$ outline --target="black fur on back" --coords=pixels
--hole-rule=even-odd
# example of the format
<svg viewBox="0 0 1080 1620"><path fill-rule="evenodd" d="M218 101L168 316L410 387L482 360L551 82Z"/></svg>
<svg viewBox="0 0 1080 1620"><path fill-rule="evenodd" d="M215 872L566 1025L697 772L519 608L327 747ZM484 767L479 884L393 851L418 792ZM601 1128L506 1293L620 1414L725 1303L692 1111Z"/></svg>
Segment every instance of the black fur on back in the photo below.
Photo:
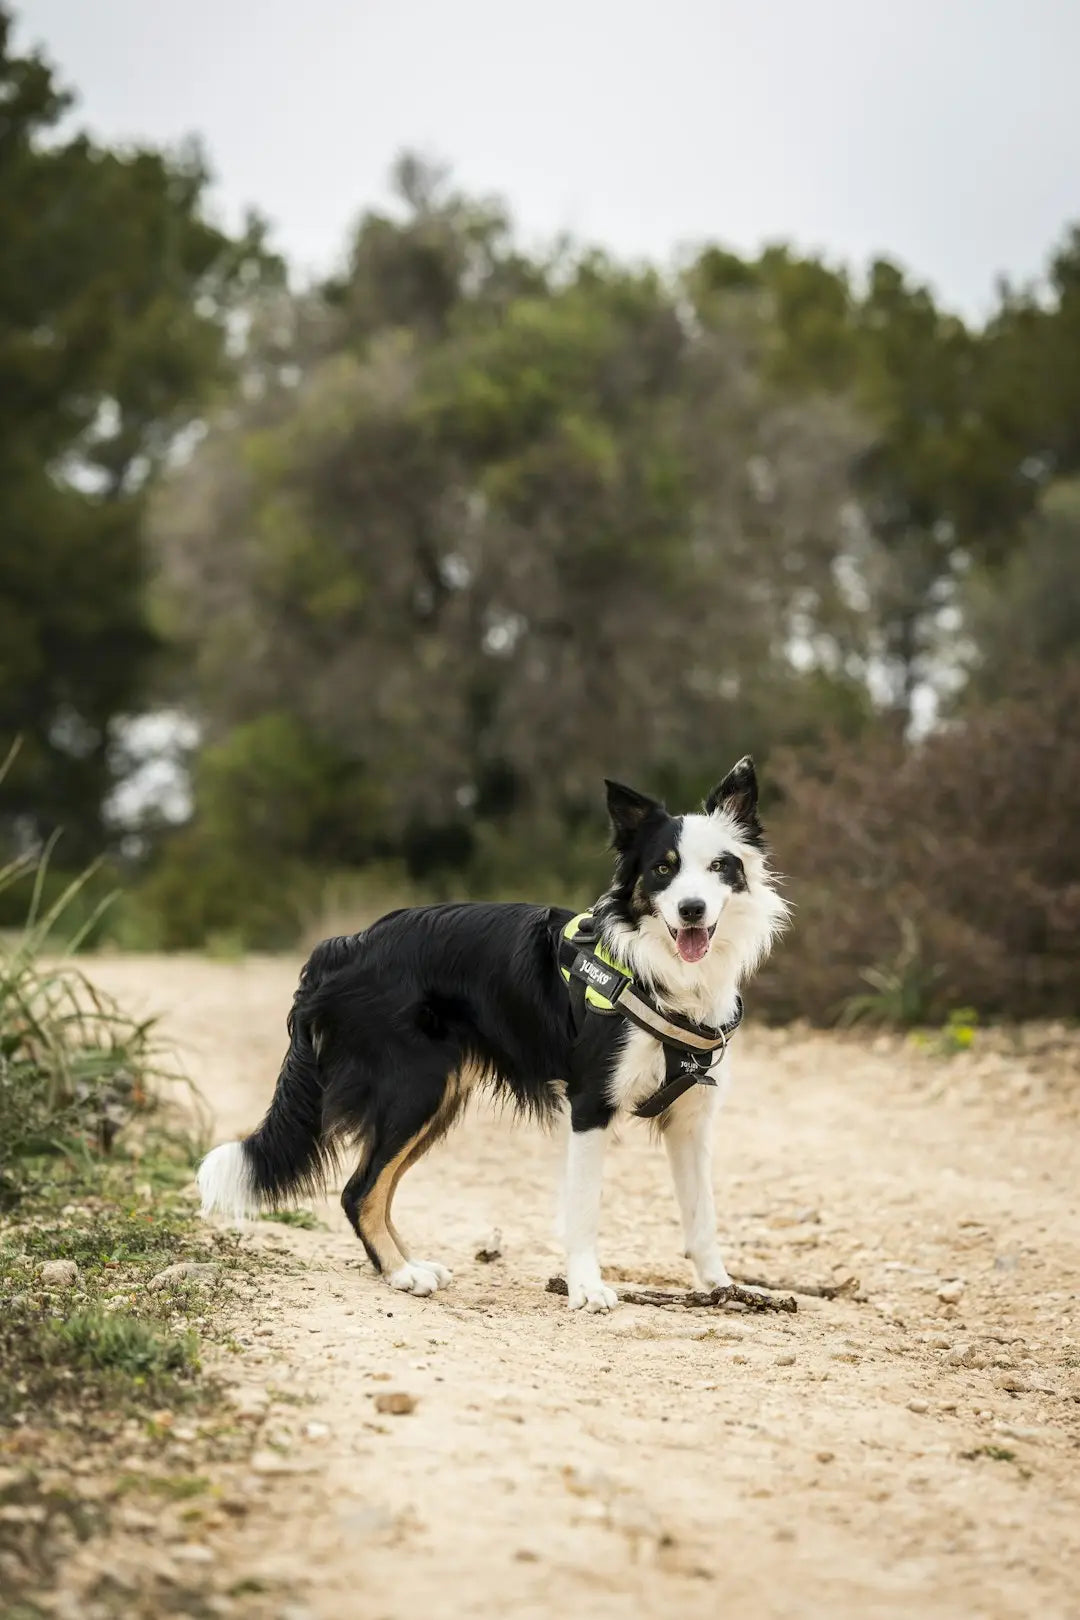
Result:
<svg viewBox="0 0 1080 1620"><path fill-rule="evenodd" d="M370 928L346 963L307 991L302 984L294 1007L317 1032L324 1085L322 1126L331 1133L363 1131L372 1088L389 1094L412 1085L416 1075L444 1076L466 1068L479 1070L490 1084L510 1095L518 1108L544 1119L556 1108L550 1080L568 1072L570 1028L567 989L557 970L552 930L572 913L533 905L460 903L430 906L389 914Z"/></svg>
<svg viewBox="0 0 1080 1620"><path fill-rule="evenodd" d="M430 906L389 913L361 934L323 941L304 967L289 1017L290 1044L268 1114L245 1146L258 1190L269 1198L318 1189L342 1142L406 1139L416 1118L433 1116L442 1104L449 1076L467 1071L538 1120L549 1121L560 1108L559 1079L571 1083L573 1034L569 996L557 962L557 936L573 914L567 910L524 904L461 903ZM598 1111L606 1118L612 1113L600 1092L622 1036L622 1019L592 1020Z"/></svg>

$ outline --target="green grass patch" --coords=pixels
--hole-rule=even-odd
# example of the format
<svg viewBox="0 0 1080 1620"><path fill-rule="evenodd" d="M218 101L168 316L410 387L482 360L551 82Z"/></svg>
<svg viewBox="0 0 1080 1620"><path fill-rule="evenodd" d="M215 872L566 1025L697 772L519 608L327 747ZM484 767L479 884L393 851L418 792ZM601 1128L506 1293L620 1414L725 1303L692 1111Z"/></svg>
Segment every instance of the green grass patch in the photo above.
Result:
<svg viewBox="0 0 1080 1620"><path fill-rule="evenodd" d="M325 1231L328 1227L311 1211L304 1208L287 1208L260 1214L260 1219L299 1229Z"/></svg>
<svg viewBox="0 0 1080 1620"><path fill-rule="evenodd" d="M201 1143L155 1102L158 1057L152 1023L130 1019L70 962L53 960L64 943L76 949L95 915L78 904L86 878L63 887L47 882L47 859L0 867L0 896L30 889L25 927L0 939L0 1507L0 1581L4 1586L3 1614L43 1616L52 1611L47 1595L74 1539L107 1533L110 1504L125 1495L124 1474L134 1456L141 1465L131 1490L156 1497L163 1516L210 1487L195 1465L246 1454L250 1432L225 1431L217 1419L219 1389L205 1369L199 1333L221 1344L228 1339L229 1292L239 1277L268 1263L232 1235L201 1223L190 1190ZM204 1277L153 1289L152 1278L177 1262L214 1263ZM103 1613L164 1613L156 1594L148 1605L102 1587ZM174 1416L183 1408L201 1419L177 1450ZM191 1461L192 1471L155 1478L143 1470L159 1458L168 1468ZM84 929L62 938L65 919L81 908ZM60 1275L46 1282L43 1270L50 1261L64 1262ZM70 1502L56 1482L74 1481Z"/></svg>
<svg viewBox="0 0 1080 1620"><path fill-rule="evenodd" d="M156 1324L133 1314L94 1308L76 1311L65 1319L45 1321L37 1336L37 1351L45 1363L93 1373L118 1374L140 1386L156 1386L167 1380L170 1374L192 1374L199 1369L198 1339L190 1329L182 1333L169 1333Z"/></svg>
<svg viewBox="0 0 1080 1620"><path fill-rule="evenodd" d="M72 958L99 918L100 905L85 916L84 893L96 875L93 867L63 886L49 904L51 844L42 854L19 857L0 868L0 904L14 895L27 895L23 928L0 936L0 1203L13 1204L40 1179L42 1161L57 1157L88 1162L107 1155L129 1121L154 1107L152 1083L159 1073L154 1021L133 1019L85 976ZM1 784L15 751L0 766Z"/></svg>
<svg viewBox="0 0 1080 1620"><path fill-rule="evenodd" d="M168 1501L179 1502L209 1493L212 1489L212 1483L209 1477L201 1474L177 1474L153 1476L138 1474L124 1474L117 1480L115 1489L118 1495L153 1495Z"/></svg>
<svg viewBox="0 0 1080 1620"><path fill-rule="evenodd" d="M174 1261L179 1250L214 1253L213 1244L191 1238L181 1217L158 1221L149 1232L142 1219L92 1214L86 1224L8 1224L0 1236L0 1424L16 1420L48 1425L74 1406L82 1413L98 1408L128 1411L186 1401L211 1391L200 1373L200 1354L195 1331L174 1319L186 1305L186 1296L150 1292L146 1284L155 1271ZM74 1260L79 1272L73 1286L45 1285L41 1267L50 1259Z"/></svg>

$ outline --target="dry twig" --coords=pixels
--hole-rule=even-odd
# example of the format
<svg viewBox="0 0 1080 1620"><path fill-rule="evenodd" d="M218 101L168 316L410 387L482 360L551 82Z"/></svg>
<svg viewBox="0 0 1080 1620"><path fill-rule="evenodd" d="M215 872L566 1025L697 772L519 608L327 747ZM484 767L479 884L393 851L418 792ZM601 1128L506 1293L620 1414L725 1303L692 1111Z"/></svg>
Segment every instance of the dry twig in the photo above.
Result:
<svg viewBox="0 0 1080 1620"><path fill-rule="evenodd" d="M830 1300L856 1296L861 1288L858 1277L850 1276L835 1284L819 1284L811 1283L803 1284L787 1281L775 1284L758 1277L738 1276L735 1280L746 1287L761 1288L775 1292L785 1290L808 1297L814 1297Z"/></svg>
<svg viewBox="0 0 1080 1620"><path fill-rule="evenodd" d="M691 1309L698 1308L720 1308L741 1311L774 1311L793 1313L798 1309L795 1297L760 1293L734 1283L730 1286L709 1292L697 1291L675 1292L627 1287L615 1287L620 1300L626 1303ZM549 1293L566 1296L568 1292L567 1284L563 1276L549 1278L546 1289Z"/></svg>

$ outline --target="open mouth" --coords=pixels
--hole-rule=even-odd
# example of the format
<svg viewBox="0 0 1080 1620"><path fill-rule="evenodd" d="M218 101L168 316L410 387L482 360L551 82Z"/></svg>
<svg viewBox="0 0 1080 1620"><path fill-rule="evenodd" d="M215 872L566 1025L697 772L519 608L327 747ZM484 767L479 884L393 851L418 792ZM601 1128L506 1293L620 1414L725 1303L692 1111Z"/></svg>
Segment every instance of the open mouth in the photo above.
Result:
<svg viewBox="0 0 1080 1620"><path fill-rule="evenodd" d="M714 923L711 927L697 926L681 926L677 929L668 924L669 930L675 943L678 953L684 962L693 963L701 960L706 954L717 925Z"/></svg>

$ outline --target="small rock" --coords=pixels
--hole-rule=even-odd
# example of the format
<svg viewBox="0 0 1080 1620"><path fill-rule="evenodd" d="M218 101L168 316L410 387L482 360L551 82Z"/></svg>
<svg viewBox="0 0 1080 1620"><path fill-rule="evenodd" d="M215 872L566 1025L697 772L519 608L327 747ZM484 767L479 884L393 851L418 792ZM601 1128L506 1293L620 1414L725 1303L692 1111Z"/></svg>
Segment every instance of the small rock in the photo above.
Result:
<svg viewBox="0 0 1080 1620"><path fill-rule="evenodd" d="M37 1504L24 1505L14 1504L5 1504L0 1507L0 1522L15 1524L45 1524L47 1517L47 1510L43 1505Z"/></svg>
<svg viewBox="0 0 1080 1620"><path fill-rule="evenodd" d="M269 1405L269 1395L264 1389L252 1386L242 1386L229 1391L228 1398L241 1417L258 1417L265 1413Z"/></svg>
<svg viewBox="0 0 1080 1620"><path fill-rule="evenodd" d="M929 1409L929 1405L927 1401L920 1399L911 1399L907 1404L909 1410L918 1415L922 1415L928 1413Z"/></svg>
<svg viewBox="0 0 1080 1620"><path fill-rule="evenodd" d="M329 1425L316 1421L309 1421L304 1428L304 1436L310 1440L320 1441L328 1438L331 1432Z"/></svg>
<svg viewBox="0 0 1080 1620"><path fill-rule="evenodd" d="M71 1288L77 1284L79 1275L78 1268L75 1262L69 1259L59 1259L45 1262L41 1269L41 1283L47 1287Z"/></svg>
<svg viewBox="0 0 1080 1620"><path fill-rule="evenodd" d="M819 1211L811 1207L805 1207L792 1212L782 1212L772 1216L769 1223L774 1228L788 1228L810 1223L819 1224L821 1219Z"/></svg>
<svg viewBox="0 0 1080 1620"><path fill-rule="evenodd" d="M502 1236L501 1229L495 1227L480 1244L474 1258L481 1263L492 1263L502 1257Z"/></svg>
<svg viewBox="0 0 1080 1620"><path fill-rule="evenodd" d="M403 1391L383 1392L375 1396L374 1403L376 1411L382 1414L397 1415L406 1415L413 1412L417 1405L417 1397Z"/></svg>
<svg viewBox="0 0 1080 1620"><path fill-rule="evenodd" d="M150 1291L157 1292L182 1283L207 1284L211 1282L218 1276L218 1266L209 1263L179 1262L166 1268L150 1279L148 1286Z"/></svg>
<svg viewBox="0 0 1080 1620"><path fill-rule="evenodd" d="M998 1424L995 1428L995 1432L1007 1438L1030 1441L1037 1440L1043 1436L1043 1430L1037 1427L1018 1425Z"/></svg>
<svg viewBox="0 0 1080 1620"><path fill-rule="evenodd" d="M828 1450L821 1450L816 1453L817 1462L824 1464L831 1463L835 1457L835 1453Z"/></svg>
<svg viewBox="0 0 1080 1620"><path fill-rule="evenodd" d="M783 1367L795 1366L796 1362L796 1356L792 1353L787 1353L779 1355L775 1359L775 1365Z"/></svg>
<svg viewBox="0 0 1080 1620"><path fill-rule="evenodd" d="M962 1297L965 1289L964 1283L957 1278L944 1283L937 1289L937 1297L943 1303L953 1305L957 1304Z"/></svg>
<svg viewBox="0 0 1080 1620"><path fill-rule="evenodd" d="M583 1497L598 1497L610 1499L616 1494L618 1487L613 1478L599 1470L584 1470L572 1465L567 1465L562 1468L562 1475L566 1489L576 1496Z"/></svg>
<svg viewBox="0 0 1080 1620"><path fill-rule="evenodd" d="M358 1504L354 1505L346 1503L339 1510L337 1516L341 1529L349 1535L350 1539L383 1534L395 1527L395 1517L384 1507L371 1504Z"/></svg>
<svg viewBox="0 0 1080 1620"><path fill-rule="evenodd" d="M1015 1372L1005 1372L996 1376L994 1382L999 1389L1011 1393L1025 1393L1031 1391L1031 1385L1029 1381Z"/></svg>
<svg viewBox="0 0 1080 1620"><path fill-rule="evenodd" d="M316 1471L318 1464L296 1462L268 1449L254 1451L250 1461L250 1466L254 1473L270 1475L293 1475L310 1473Z"/></svg>
<svg viewBox="0 0 1080 1620"><path fill-rule="evenodd" d="M123 1506L118 1513L118 1522L127 1530L135 1532L151 1531L157 1528L159 1521L155 1516L133 1506Z"/></svg>
<svg viewBox="0 0 1080 1620"><path fill-rule="evenodd" d="M172 1557L180 1561L191 1564L208 1564L213 1562L214 1555L210 1548L202 1544L190 1543L171 1546L169 1550Z"/></svg>
<svg viewBox="0 0 1080 1620"><path fill-rule="evenodd" d="M982 1364L983 1359L973 1344L965 1343L955 1346L948 1354L945 1359L947 1364L954 1367L977 1367Z"/></svg>

